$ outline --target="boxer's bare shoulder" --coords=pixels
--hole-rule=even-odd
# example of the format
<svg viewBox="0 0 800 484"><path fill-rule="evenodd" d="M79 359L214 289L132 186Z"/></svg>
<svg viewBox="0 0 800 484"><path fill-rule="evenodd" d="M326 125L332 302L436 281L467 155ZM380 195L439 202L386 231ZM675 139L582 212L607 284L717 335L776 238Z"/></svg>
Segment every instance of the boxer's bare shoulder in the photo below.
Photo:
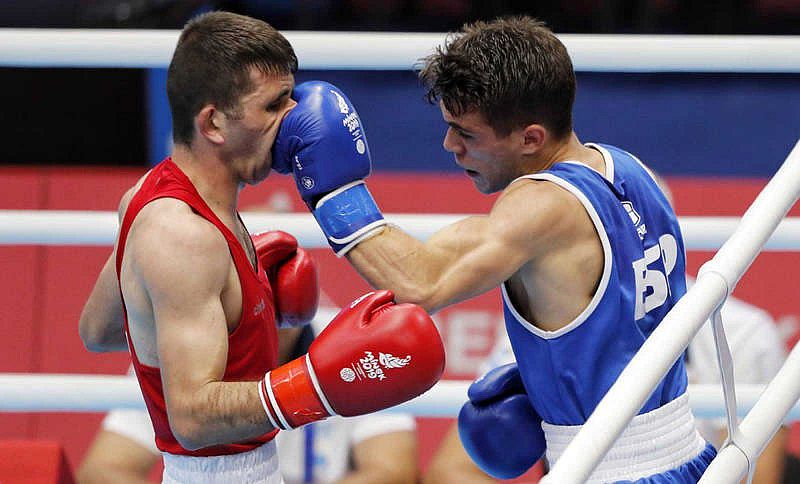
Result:
<svg viewBox="0 0 800 484"><path fill-rule="evenodd" d="M131 336L142 363L157 367L175 378L174 365L191 361L188 355L201 344L215 352L226 346L226 336L241 314L240 290L226 241L218 229L192 211L190 207L177 199L164 198L152 202L145 206L134 221L125 249L121 279L123 293L127 304ZM191 371L207 371L208 366L193 363ZM170 393L170 386L164 384L164 391ZM230 296L234 291L239 298Z"/></svg>
<svg viewBox="0 0 800 484"><path fill-rule="evenodd" d="M540 328L550 331L556 331L575 318L589 303L603 271L604 258L601 240L586 208L576 195L559 185L548 181L523 179L512 183L503 193L493 208L491 216L496 218L494 225L507 241L506 247L517 247L526 254L527 258L507 281L508 294L519 312L530 321L537 321Z"/></svg>
<svg viewBox="0 0 800 484"><path fill-rule="evenodd" d="M125 192L121 198L118 207L118 214L119 222L121 223L124 217L130 202L135 195L141 187L150 172L149 170L146 174L139 178L136 184Z"/></svg>
<svg viewBox="0 0 800 484"><path fill-rule="evenodd" d="M191 251L204 257L212 253L227 254L227 244L219 230L208 220L200 215L185 202L174 198L164 197L149 202L137 213L130 228L125 250L126 260L137 251L143 254L142 261L146 261L150 258L157 259L157 253L167 257L174 251ZM141 187L150 172L149 171L121 197L118 209L120 223L127 212L129 204Z"/></svg>
<svg viewBox="0 0 800 484"><path fill-rule="evenodd" d="M516 181L503 191L490 212L494 231L508 231L510 237L519 238L520 243L530 245L531 255L549 252L549 244L561 244L564 240L573 238L586 224L591 228L591 223L581 202L572 194L560 186L550 182L541 180L522 179Z"/></svg>
<svg viewBox="0 0 800 484"><path fill-rule="evenodd" d="M125 250L124 269L131 266L134 276L141 281L149 293L172 294L179 288L194 287L198 284L215 291L218 297L226 282L231 268L231 259L227 243L221 232L210 222L197 214L185 202L170 198L162 198L148 203L140 212L132 224Z"/></svg>

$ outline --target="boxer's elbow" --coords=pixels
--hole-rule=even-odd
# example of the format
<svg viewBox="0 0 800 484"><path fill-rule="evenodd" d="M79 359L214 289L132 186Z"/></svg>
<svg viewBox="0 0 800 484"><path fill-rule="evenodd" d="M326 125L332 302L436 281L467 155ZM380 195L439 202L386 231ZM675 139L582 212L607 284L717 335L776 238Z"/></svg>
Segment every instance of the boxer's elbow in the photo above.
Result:
<svg viewBox="0 0 800 484"><path fill-rule="evenodd" d="M103 330L89 318L82 315L79 324L79 334L84 346L88 351L97 352L107 351L104 344L105 339Z"/></svg>
<svg viewBox="0 0 800 484"><path fill-rule="evenodd" d="M172 405L167 397L167 412L170 429L178 442L183 448L192 451L218 444L224 443L225 439L218 428L219 416L215 417L206 406L196 399L182 397L172 398Z"/></svg>
<svg viewBox="0 0 800 484"><path fill-rule="evenodd" d="M86 349L93 352L123 351L127 349L127 341L122 330L117 330L85 313L83 313L79 321L79 335Z"/></svg>
<svg viewBox="0 0 800 484"><path fill-rule="evenodd" d="M208 446L202 438L202 437L199 433L184 427L176 427L173 431L175 437L181 447L187 450L192 451L198 450ZM181 428L181 431L176 429Z"/></svg>
<svg viewBox="0 0 800 484"><path fill-rule="evenodd" d="M206 443L201 434L190 429L184 428L183 431L173 430L176 439L182 448L191 451L199 450L212 444Z"/></svg>
<svg viewBox="0 0 800 484"><path fill-rule="evenodd" d="M433 313L445 305L441 296L434 285L430 284L422 284L410 282L406 284L400 284L396 287L391 289L395 296L396 303L411 303L420 306L428 312Z"/></svg>
<svg viewBox="0 0 800 484"><path fill-rule="evenodd" d="M194 451L214 444L212 435L208 430L208 426L203 424L200 420L189 415L183 416L169 417L170 428L179 444L186 450Z"/></svg>

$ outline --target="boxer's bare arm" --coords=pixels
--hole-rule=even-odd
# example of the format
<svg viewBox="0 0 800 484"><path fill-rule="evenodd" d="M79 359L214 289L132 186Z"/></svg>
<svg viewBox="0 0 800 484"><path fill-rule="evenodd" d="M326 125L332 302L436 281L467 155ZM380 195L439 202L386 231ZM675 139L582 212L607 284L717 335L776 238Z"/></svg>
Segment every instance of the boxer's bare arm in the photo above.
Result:
<svg viewBox="0 0 800 484"><path fill-rule="evenodd" d="M510 186L497 201L488 215L468 217L437 232L424 244L397 228L389 227L380 234L361 243L348 253L351 263L374 287L392 289L400 301L417 303L431 311L478 295L496 287L515 273L523 264L540 257L555 246L574 239L585 228L579 225L589 219L579 201L567 192L553 184L545 182L519 181Z"/></svg>
<svg viewBox="0 0 800 484"><path fill-rule="evenodd" d="M457 482L461 484L490 484L498 481L484 473L471 459L464 448L459 437L457 425L454 424L442 440L440 445L433 457L422 479L422 484L434 484L444 482Z"/></svg>
<svg viewBox="0 0 800 484"><path fill-rule="evenodd" d="M282 328L278 329L278 364L281 365L289 362L292 358L292 352L300 337L304 327L300 327Z"/></svg>
<svg viewBox="0 0 800 484"><path fill-rule="evenodd" d="M413 484L418 482L419 472L417 462L417 443L416 432L409 430L378 434L354 444L351 450L351 458L354 466L346 475L335 482L338 484Z"/></svg>
<svg viewBox="0 0 800 484"><path fill-rule="evenodd" d="M157 347L163 387L171 429L183 447L192 449L253 438L271 430L258 396L257 382L223 382L228 350L228 328L222 302L223 291L231 271L235 271L226 241L212 224L193 213L190 208L179 202L165 199L150 204L140 213L126 249L126 259L130 258L133 276L143 285L151 302L156 331Z"/></svg>
<svg viewBox="0 0 800 484"><path fill-rule="evenodd" d="M123 313L116 276L115 263L115 252L114 250L105 263L96 281L93 289L83 308L79 323L79 333L84 345L88 350L98 352L127 350L127 341L124 333L123 322Z"/></svg>
<svg viewBox="0 0 800 484"><path fill-rule="evenodd" d="M116 257L116 246L100 271L91 293L82 311L79 323L79 334L86 348L92 351L127 351L127 342L124 332L124 319L122 303L117 280L115 263ZM119 207L119 220L120 224L129 203L139 184L131 189L122 197Z"/></svg>

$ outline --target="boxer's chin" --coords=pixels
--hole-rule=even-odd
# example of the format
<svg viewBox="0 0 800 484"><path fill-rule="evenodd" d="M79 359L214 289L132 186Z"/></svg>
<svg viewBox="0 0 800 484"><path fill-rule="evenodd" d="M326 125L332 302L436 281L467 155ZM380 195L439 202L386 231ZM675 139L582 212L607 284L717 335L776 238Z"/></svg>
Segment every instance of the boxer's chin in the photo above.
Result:
<svg viewBox="0 0 800 484"><path fill-rule="evenodd" d="M478 191L483 194L489 194L493 193L497 190L490 186L490 185L486 179L476 174L475 176L471 175L470 178L473 183Z"/></svg>
<svg viewBox="0 0 800 484"><path fill-rule="evenodd" d="M250 179L244 182L250 185L255 185L263 181L268 177L271 170L271 158L265 162L255 167L254 168L251 174Z"/></svg>

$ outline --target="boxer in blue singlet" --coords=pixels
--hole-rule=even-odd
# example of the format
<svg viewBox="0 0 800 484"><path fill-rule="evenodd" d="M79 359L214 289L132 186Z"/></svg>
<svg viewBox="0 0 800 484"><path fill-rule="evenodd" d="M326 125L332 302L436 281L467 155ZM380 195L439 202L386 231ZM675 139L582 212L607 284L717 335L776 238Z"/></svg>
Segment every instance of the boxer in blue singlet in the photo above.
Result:
<svg viewBox="0 0 800 484"><path fill-rule="evenodd" d="M520 475L543 456L553 464L641 345L685 291L684 246L676 216L645 166L629 153L608 145L582 144L571 127L576 78L566 48L544 24L526 16L467 25L424 61L420 74L431 102L438 102L448 128L443 145L482 193L502 192L488 215L470 217L444 228L423 243L385 222L364 181L372 167L362 125L346 95L331 84L315 81L298 85L293 95L298 105L284 118L274 149L275 170L294 173L298 189L338 256L345 256L374 287L392 289L399 301L415 302L432 311L501 286L507 327L518 364L500 367L474 383L459 417L459 434L470 456L489 474L504 479ZM590 482L696 483L716 451L699 436L687 402L685 364L678 360L590 478Z"/></svg>

